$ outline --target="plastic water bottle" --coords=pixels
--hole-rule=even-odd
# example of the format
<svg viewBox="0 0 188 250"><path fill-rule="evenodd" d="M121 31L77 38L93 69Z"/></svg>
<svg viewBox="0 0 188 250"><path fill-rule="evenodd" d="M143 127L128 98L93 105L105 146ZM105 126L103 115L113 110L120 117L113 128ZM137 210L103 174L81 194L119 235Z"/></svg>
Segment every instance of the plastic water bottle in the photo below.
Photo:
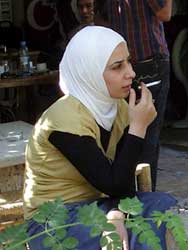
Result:
<svg viewBox="0 0 188 250"><path fill-rule="evenodd" d="M20 42L19 57L19 74L23 76L28 75L30 75L31 74L30 69L30 58L28 48L26 44L26 41L22 41Z"/></svg>

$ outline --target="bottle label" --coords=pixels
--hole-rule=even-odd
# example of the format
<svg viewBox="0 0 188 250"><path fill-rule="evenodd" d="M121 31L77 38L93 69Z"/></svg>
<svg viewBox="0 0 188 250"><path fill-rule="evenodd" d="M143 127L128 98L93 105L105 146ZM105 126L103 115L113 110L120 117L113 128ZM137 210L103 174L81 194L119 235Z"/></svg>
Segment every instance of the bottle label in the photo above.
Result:
<svg viewBox="0 0 188 250"><path fill-rule="evenodd" d="M20 59L21 64L26 65L28 64L29 60L28 56L21 56Z"/></svg>

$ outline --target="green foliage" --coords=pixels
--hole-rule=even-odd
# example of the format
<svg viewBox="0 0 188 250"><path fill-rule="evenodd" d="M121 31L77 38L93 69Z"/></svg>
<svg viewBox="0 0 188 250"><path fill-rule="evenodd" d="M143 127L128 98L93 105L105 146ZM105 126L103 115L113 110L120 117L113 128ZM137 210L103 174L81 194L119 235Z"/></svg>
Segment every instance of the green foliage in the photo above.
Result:
<svg viewBox="0 0 188 250"><path fill-rule="evenodd" d="M155 211L152 216L152 220L159 226L160 226L162 222L165 222L168 229L172 230L173 235L175 239L179 246L179 250L183 250L187 249L188 241L185 230L183 221L182 221L181 217L175 214L174 215L171 211L167 211L164 213L159 212L161 211Z"/></svg>
<svg viewBox="0 0 188 250"><path fill-rule="evenodd" d="M148 246L151 246L153 250L161 250L160 241L160 240L155 234L152 230L151 225L147 223L143 217L141 216L137 216L131 219L128 219L126 223L126 227L132 230L132 232L136 235L138 235L139 242L141 243L145 242Z"/></svg>
<svg viewBox="0 0 188 250"><path fill-rule="evenodd" d="M91 237L101 236L100 239L100 243L101 247L106 246L106 250L118 250L122 249L122 244L119 236L115 231L115 226L107 222L107 220L104 212L98 208L96 202L78 208L77 218L77 222L68 225L66 222L68 218L68 212L61 199L57 199L53 202L48 202L41 205L38 211L33 218L44 228L44 231L36 235L29 237L26 232L27 227L27 223L7 228L4 232L0 233L0 245L6 243L2 248L6 250L24 250L24 246L26 242L42 235L42 233L45 237L43 242L44 246L49 247L53 250L76 250L79 243L78 240L72 237L67 237L67 233L66 228L82 224L89 227ZM129 198L121 200L118 207L121 211L127 214L126 222L126 227L130 229L137 236L140 243L144 242L154 250L161 250L160 240L152 230L151 226L147 221L153 221L157 227L160 227L162 223L165 223L167 228L172 230L172 232L179 246L180 250L187 250L188 241L184 225L179 215L176 215L168 211L164 213L157 211L153 212L150 218L145 218L141 216L143 209L143 204L135 197L131 199ZM107 235L102 235L103 231L107 232Z"/></svg>
<svg viewBox="0 0 188 250"><path fill-rule="evenodd" d="M34 220L38 222L39 223L45 223L47 222L50 227L55 228L62 225L63 223L64 225L68 217L68 213L66 208L63 204L61 199L59 198L58 198L53 202L51 202L49 201L41 205L38 212L34 216Z"/></svg>
<svg viewBox="0 0 188 250"><path fill-rule="evenodd" d="M8 250L10 250L8 249L21 250L25 250L24 244L24 240L28 238L28 236L26 232L27 226L26 222L25 224L17 225L16 225L13 227L8 227L4 232L0 233L0 247L3 242L6 242L6 245L2 248Z"/></svg>
<svg viewBox="0 0 188 250"><path fill-rule="evenodd" d="M89 205L85 205L82 207L78 208L78 212L77 216L79 221L83 224L91 227L90 232L90 236L92 237L101 236L104 231L108 232L112 232L115 231L115 226L110 223L107 223L107 221L105 213L97 207L97 202L95 202ZM103 236L101 238L101 246L107 246L107 250L111 249L116 250L121 249L122 245L120 241L120 239L118 235L114 236L114 233L109 233L108 236ZM107 238L108 237L110 239L110 243Z"/></svg>
<svg viewBox="0 0 188 250"><path fill-rule="evenodd" d="M142 213L143 209L143 204L139 201L137 197L133 197L135 198L127 198L122 200L121 199L119 204L118 206L119 210L120 210L127 214L134 215L138 215Z"/></svg>

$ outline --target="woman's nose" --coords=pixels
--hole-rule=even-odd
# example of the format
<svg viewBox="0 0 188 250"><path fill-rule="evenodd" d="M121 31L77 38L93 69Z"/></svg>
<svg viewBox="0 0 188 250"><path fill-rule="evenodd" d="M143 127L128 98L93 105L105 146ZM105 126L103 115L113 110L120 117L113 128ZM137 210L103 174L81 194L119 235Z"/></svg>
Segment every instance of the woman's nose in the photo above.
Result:
<svg viewBox="0 0 188 250"><path fill-rule="evenodd" d="M133 79L135 78L136 74L134 70L133 69L132 65L130 63L127 68L126 75L126 77Z"/></svg>
<svg viewBox="0 0 188 250"><path fill-rule="evenodd" d="M134 79L136 76L136 74L134 70L133 69L132 67L132 78Z"/></svg>

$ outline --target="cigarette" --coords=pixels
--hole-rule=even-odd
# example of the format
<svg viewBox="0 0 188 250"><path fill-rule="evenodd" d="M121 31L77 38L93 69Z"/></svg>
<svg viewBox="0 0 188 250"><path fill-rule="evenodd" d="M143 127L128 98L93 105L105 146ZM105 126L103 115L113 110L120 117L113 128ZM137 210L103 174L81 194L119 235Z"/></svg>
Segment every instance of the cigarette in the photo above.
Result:
<svg viewBox="0 0 188 250"><path fill-rule="evenodd" d="M151 86L157 85L162 81L160 80L156 81L155 81L148 83L144 84L148 87L152 87ZM139 86L138 89L141 89L141 86Z"/></svg>
<svg viewBox="0 0 188 250"><path fill-rule="evenodd" d="M151 87L152 86L157 85L162 81L161 80L152 82L146 84L147 87Z"/></svg>

